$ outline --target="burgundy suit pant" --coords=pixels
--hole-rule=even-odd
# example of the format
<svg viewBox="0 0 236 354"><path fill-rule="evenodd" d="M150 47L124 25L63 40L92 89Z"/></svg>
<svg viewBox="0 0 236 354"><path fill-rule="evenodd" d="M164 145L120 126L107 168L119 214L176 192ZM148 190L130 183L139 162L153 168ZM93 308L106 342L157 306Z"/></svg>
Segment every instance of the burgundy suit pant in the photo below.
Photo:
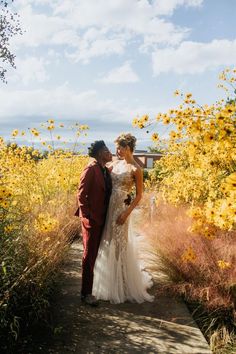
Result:
<svg viewBox="0 0 236 354"><path fill-rule="evenodd" d="M102 234L103 225L98 225L94 222L92 222L91 228L85 228L82 221L81 223L82 229L83 246L84 248L82 263L82 280L81 295L85 296L92 293L93 281L93 277L94 273L93 272L96 259Z"/></svg>

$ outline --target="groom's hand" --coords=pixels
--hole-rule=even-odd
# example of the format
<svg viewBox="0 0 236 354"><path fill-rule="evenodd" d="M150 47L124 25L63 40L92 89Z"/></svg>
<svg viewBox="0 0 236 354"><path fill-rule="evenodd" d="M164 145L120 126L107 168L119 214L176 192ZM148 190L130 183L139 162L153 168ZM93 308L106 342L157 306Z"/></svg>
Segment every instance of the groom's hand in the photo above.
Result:
<svg viewBox="0 0 236 354"><path fill-rule="evenodd" d="M132 199L130 194L127 194L127 197L124 201L125 205L129 206L131 203L131 201Z"/></svg>
<svg viewBox="0 0 236 354"><path fill-rule="evenodd" d="M82 222L85 228L87 229L91 228L91 221L88 219L90 218L84 217L82 218Z"/></svg>

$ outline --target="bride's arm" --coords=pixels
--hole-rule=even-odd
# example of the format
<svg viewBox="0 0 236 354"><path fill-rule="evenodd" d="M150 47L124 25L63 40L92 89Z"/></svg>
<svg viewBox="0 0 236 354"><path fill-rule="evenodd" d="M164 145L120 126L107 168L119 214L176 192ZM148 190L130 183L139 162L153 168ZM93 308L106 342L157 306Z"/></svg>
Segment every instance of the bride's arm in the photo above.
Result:
<svg viewBox="0 0 236 354"><path fill-rule="evenodd" d="M129 206L117 219L117 224L121 225L125 222L127 218L135 207L137 206L140 201L142 197L143 191L143 173L141 168L139 167L138 167L135 172L134 175L135 179L136 191L136 196L132 202Z"/></svg>

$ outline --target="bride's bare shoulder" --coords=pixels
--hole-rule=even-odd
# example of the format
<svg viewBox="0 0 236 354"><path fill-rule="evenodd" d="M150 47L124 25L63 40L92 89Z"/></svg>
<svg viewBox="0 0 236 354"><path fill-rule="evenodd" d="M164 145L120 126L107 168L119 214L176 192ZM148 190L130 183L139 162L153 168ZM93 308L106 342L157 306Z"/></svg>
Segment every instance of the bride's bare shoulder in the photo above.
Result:
<svg viewBox="0 0 236 354"><path fill-rule="evenodd" d="M135 162L134 160L133 165L136 170L142 170L142 168L140 164L136 161Z"/></svg>
<svg viewBox="0 0 236 354"><path fill-rule="evenodd" d="M143 170L141 166L135 161L132 163L132 168L134 176L135 175L144 173L143 172Z"/></svg>

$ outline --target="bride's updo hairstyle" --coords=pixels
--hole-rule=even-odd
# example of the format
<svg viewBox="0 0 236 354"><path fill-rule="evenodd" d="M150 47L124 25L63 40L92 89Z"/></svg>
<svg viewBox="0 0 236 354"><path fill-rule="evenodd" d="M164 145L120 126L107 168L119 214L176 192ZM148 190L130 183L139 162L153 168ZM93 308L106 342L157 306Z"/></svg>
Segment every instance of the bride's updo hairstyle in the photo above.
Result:
<svg viewBox="0 0 236 354"><path fill-rule="evenodd" d="M137 139L132 135L129 133L125 134L124 132L123 134L119 135L115 141L116 144L122 147L127 147L128 145L132 153L135 150L136 142Z"/></svg>

